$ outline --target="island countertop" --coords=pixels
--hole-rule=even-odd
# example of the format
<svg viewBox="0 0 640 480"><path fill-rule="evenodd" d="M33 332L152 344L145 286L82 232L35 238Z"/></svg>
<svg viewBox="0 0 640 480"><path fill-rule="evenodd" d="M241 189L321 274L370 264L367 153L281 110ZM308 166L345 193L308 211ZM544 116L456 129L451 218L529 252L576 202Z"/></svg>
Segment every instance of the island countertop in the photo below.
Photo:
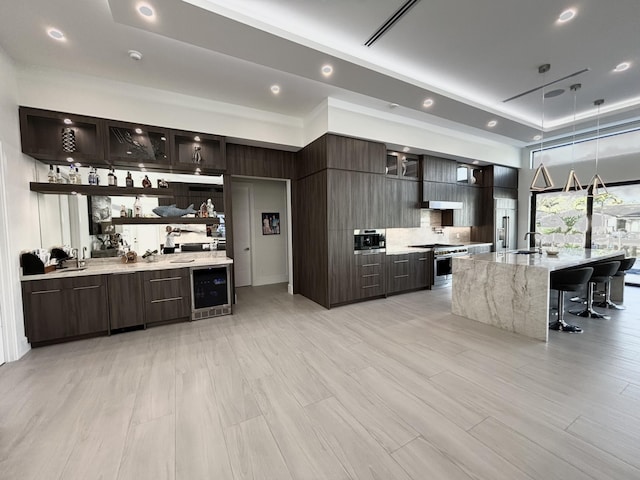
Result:
<svg viewBox="0 0 640 480"><path fill-rule="evenodd" d="M452 313L506 330L548 342L550 272L566 268L587 265L600 260L624 258L624 251L612 250L578 249L561 249L558 256L550 256L546 254L488 253L453 258L452 302Z"/></svg>
<svg viewBox="0 0 640 480"><path fill-rule="evenodd" d="M560 249L558 255L553 256L546 253L519 254L514 251L510 251L506 253L500 252L495 252L473 255L473 261L496 263L511 265L526 265L526 266L543 268L550 271L559 270L591 263L595 261L618 257L626 253L621 250L614 250L596 249L572 248L570 249Z"/></svg>
<svg viewBox="0 0 640 480"><path fill-rule="evenodd" d="M68 278L93 275L120 274L135 272L211 266L232 264L233 260L227 257L224 251L218 252L194 253L185 253L166 255L158 255L155 261L148 261L139 256L136 262L123 263L119 258L97 259L87 259L86 268L79 270L75 269L73 260L69 261L69 268L54 271L49 273L32 275L21 275L21 281L28 281L59 278Z"/></svg>

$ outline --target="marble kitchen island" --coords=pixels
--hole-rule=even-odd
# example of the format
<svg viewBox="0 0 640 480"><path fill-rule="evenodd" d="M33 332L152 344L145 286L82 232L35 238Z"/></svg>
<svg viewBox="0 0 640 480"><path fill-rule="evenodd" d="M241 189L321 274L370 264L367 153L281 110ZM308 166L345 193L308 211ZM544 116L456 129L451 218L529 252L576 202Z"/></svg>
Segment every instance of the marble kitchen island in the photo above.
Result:
<svg viewBox="0 0 640 480"><path fill-rule="evenodd" d="M619 259L624 257L624 251L581 249L562 249L557 257L544 254L524 254L496 252L453 258L452 313L506 330L544 341L548 341L550 282L550 272L572 267L586 266L590 263L606 259ZM622 298L623 282L613 282L612 287L612 297Z"/></svg>

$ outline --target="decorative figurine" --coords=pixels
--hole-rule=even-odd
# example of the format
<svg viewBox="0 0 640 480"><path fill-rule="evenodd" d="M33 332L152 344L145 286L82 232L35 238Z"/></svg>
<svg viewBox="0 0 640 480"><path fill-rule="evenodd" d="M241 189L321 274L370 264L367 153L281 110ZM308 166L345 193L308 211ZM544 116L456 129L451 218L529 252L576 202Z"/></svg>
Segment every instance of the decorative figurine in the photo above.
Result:
<svg viewBox="0 0 640 480"><path fill-rule="evenodd" d="M167 181L163 179L158 179L157 182L158 188L169 188L169 185Z"/></svg>
<svg viewBox="0 0 640 480"><path fill-rule="evenodd" d="M208 199L206 205L207 216L210 217L215 217L216 215L214 204L213 204L211 199Z"/></svg>
<svg viewBox="0 0 640 480"><path fill-rule="evenodd" d="M206 205L204 201L200 206L199 211L199 216L202 218L206 218L210 215L208 215L208 210L207 203Z"/></svg>
<svg viewBox="0 0 640 480"><path fill-rule="evenodd" d="M62 129L61 136L62 149L64 152L71 153L76 151L76 145L75 132L71 127L66 127Z"/></svg>
<svg viewBox="0 0 640 480"><path fill-rule="evenodd" d="M197 164L199 164L202 162L201 147L200 145L194 145L194 151L192 157L193 162Z"/></svg>
<svg viewBox="0 0 640 480"><path fill-rule="evenodd" d="M144 178L142 181L142 187L145 188L152 188L152 184L147 175L146 174Z"/></svg>

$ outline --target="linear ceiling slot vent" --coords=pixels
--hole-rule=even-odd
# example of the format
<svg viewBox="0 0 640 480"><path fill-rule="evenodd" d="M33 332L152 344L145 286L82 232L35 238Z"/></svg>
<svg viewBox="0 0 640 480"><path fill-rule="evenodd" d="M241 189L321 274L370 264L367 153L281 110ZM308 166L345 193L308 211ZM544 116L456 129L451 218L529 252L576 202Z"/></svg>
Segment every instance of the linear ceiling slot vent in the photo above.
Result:
<svg viewBox="0 0 640 480"><path fill-rule="evenodd" d="M409 0L389 17L380 27L364 44L365 46L370 47L380 38L392 28L411 8L421 0Z"/></svg>

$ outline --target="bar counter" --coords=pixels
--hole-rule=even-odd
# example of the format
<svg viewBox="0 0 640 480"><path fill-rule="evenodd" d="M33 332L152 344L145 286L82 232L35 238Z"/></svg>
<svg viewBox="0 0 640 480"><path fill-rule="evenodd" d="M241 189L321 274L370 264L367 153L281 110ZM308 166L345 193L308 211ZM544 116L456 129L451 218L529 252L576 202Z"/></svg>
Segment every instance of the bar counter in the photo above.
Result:
<svg viewBox="0 0 640 480"><path fill-rule="evenodd" d="M549 272L572 267L585 266L601 260L624 258L624 251L612 250L576 249L561 249L557 256L550 256L545 253L524 254L496 252L453 258L452 307L452 313L506 330L544 341L548 341L550 278ZM612 285L612 298L621 298L623 283Z"/></svg>

